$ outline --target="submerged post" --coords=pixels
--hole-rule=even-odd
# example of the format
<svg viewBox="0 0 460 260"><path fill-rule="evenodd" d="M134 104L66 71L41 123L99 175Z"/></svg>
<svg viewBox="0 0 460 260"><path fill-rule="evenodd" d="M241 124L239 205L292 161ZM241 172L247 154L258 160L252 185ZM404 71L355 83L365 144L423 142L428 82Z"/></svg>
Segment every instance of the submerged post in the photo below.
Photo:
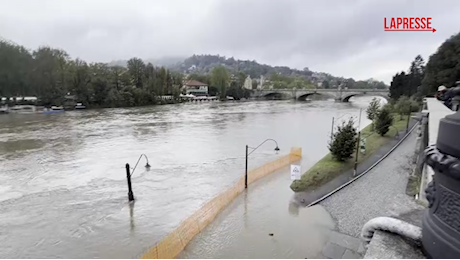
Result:
<svg viewBox="0 0 460 260"><path fill-rule="evenodd" d="M248 175L248 145L246 145L245 160L245 189L247 189Z"/></svg>
<svg viewBox="0 0 460 260"><path fill-rule="evenodd" d="M127 180L128 186L128 197L129 201L134 201L134 197L132 189L131 180L130 167L128 163L127 162L126 167Z"/></svg>

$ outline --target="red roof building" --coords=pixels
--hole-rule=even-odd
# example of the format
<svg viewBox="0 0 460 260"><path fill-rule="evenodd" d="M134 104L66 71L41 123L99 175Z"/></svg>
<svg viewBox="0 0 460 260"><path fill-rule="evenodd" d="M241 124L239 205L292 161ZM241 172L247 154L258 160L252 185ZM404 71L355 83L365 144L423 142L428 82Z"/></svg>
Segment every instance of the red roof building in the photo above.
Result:
<svg viewBox="0 0 460 260"><path fill-rule="evenodd" d="M183 87L184 91L185 89L186 94L191 94L197 96L207 96L208 94L208 86L207 84L191 79L193 80L188 80Z"/></svg>

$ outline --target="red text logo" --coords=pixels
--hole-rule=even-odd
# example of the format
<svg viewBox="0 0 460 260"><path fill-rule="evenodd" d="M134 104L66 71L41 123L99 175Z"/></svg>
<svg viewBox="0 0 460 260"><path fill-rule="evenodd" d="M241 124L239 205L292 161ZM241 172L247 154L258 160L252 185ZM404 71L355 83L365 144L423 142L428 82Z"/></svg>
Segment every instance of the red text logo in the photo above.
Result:
<svg viewBox="0 0 460 260"><path fill-rule="evenodd" d="M384 30L387 31L430 31L434 32L437 30L431 27L431 17L395 17L393 18L384 18Z"/></svg>

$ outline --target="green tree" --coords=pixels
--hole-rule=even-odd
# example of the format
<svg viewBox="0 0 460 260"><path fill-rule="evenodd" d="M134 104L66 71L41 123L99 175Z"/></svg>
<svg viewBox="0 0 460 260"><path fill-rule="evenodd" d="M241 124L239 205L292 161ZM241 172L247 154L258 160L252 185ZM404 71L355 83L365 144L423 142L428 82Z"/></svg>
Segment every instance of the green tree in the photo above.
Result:
<svg viewBox="0 0 460 260"><path fill-rule="evenodd" d="M131 81L133 85L139 88L143 88L143 79L145 68L145 64L141 59L137 58L131 58L127 63L128 70L131 77Z"/></svg>
<svg viewBox="0 0 460 260"><path fill-rule="evenodd" d="M130 59L127 64L128 68L117 66L111 67L104 63L94 63L88 64L84 61L79 59L72 60L65 51L46 46L30 51L25 48L14 43L0 40L0 96L8 97L8 102L18 103L9 97L30 95L37 96L39 105L71 105L65 101L68 93L76 97L75 101L84 103L88 107L105 107L128 106L156 104L156 95L171 94L177 97L182 85L182 74L169 71L164 68L156 68L150 63L145 65L143 61L137 58Z"/></svg>
<svg viewBox="0 0 460 260"><path fill-rule="evenodd" d="M421 108L422 104L422 100L419 96L419 98L417 98L414 96L413 95L410 99L410 105L411 111L409 112L419 112Z"/></svg>
<svg viewBox="0 0 460 260"><path fill-rule="evenodd" d="M395 105L395 110L399 113L400 117L400 120L402 120L404 115L409 113L411 109L411 100L406 96L401 96L398 100Z"/></svg>
<svg viewBox="0 0 460 260"><path fill-rule="evenodd" d="M238 72L237 75L237 80L238 86L242 87L243 86L245 81L247 77L247 74L243 72Z"/></svg>
<svg viewBox="0 0 460 260"><path fill-rule="evenodd" d="M121 106L123 105L122 98L119 92L119 91L114 88L111 88L108 93L106 98L105 99L104 104L110 107L116 107Z"/></svg>
<svg viewBox="0 0 460 260"><path fill-rule="evenodd" d="M333 134L333 138L330 142L328 147L332 155L336 160L340 161L344 161L350 158L354 151L356 147L357 137L357 131L354 125L354 121L351 117L347 122L343 122L339 127L338 125L337 131Z"/></svg>
<svg viewBox="0 0 460 260"><path fill-rule="evenodd" d="M421 91L422 96L435 94L438 88L441 84L447 87L452 87L460 78L460 68L459 64L460 56L460 32L446 40L428 60L422 82Z"/></svg>
<svg viewBox="0 0 460 260"><path fill-rule="evenodd" d="M388 132L390 127L393 123L393 117L390 110L388 106L383 106L378 113L376 119L376 123L375 128L376 126L376 132L382 136L383 136Z"/></svg>
<svg viewBox="0 0 460 260"><path fill-rule="evenodd" d="M89 69L91 77L90 84L93 91L93 98L92 102L98 106L105 106L105 100L108 94L109 90L109 78L110 72L107 64L101 63L94 63L89 65Z"/></svg>
<svg viewBox="0 0 460 260"><path fill-rule="evenodd" d="M23 95L34 92L33 88L31 88L32 79L30 74L33 64L33 57L25 48L5 41L0 41L0 96L12 97L13 96Z"/></svg>
<svg viewBox="0 0 460 260"><path fill-rule="evenodd" d="M407 92L405 89L407 78L407 76L405 72L400 72L402 73L398 73L394 76L389 89L390 93L390 98L393 100L397 100L403 95Z"/></svg>
<svg viewBox="0 0 460 260"><path fill-rule="evenodd" d="M408 93L404 93L409 97L415 94L419 91L419 87L420 87L424 76L425 68L425 63L421 55L418 55L411 64L410 69L409 67L409 72L407 81L408 85L407 87Z"/></svg>
<svg viewBox="0 0 460 260"><path fill-rule="evenodd" d="M226 68L222 66L216 66L218 67L214 67L211 73L211 79L212 85L218 89L219 91L220 99L223 100L226 98L226 92L230 78L230 76Z"/></svg>
<svg viewBox="0 0 460 260"><path fill-rule="evenodd" d="M93 90L89 84L91 81L91 76L89 67L86 62L78 59L73 62L71 66L72 72L71 93L76 95L77 101L81 102L85 104L91 104L91 98L93 94Z"/></svg>
<svg viewBox="0 0 460 260"><path fill-rule="evenodd" d="M120 66L114 66L109 68L110 75L109 77L110 83L110 87L113 88L118 91L123 87L122 78L122 74L126 73L126 69Z"/></svg>
<svg viewBox="0 0 460 260"><path fill-rule="evenodd" d="M367 116L368 119L372 121L371 126L371 131L374 131L374 120L376 119L376 115L377 115L380 108L380 102L377 98L373 98L366 110Z"/></svg>
<svg viewBox="0 0 460 260"><path fill-rule="evenodd" d="M38 50L33 52L33 56L34 60L32 70L31 72L34 86L37 90L37 92L44 105L59 105L63 104L64 96L67 91L66 81L64 76L66 72L64 70L68 58L68 54L61 50L55 49L48 47L40 47Z"/></svg>

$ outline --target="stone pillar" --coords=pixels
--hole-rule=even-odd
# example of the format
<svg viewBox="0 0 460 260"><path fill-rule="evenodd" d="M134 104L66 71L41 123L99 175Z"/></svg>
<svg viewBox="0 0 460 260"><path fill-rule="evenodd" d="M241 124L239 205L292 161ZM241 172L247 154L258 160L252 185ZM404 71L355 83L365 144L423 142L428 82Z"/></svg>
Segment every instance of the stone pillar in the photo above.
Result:
<svg viewBox="0 0 460 260"><path fill-rule="evenodd" d="M456 96L452 98L452 110L454 111L458 111L460 107L460 96Z"/></svg>
<svg viewBox="0 0 460 260"><path fill-rule="evenodd" d="M460 258L460 154L460 111L440 120L437 142L436 144L428 147L425 151L425 155L426 163L432 167L434 171L433 179L428 185L426 189L426 197L429 203L428 208L424 213L422 227L422 246L426 255L431 258ZM453 96L460 96L460 86L449 90Z"/></svg>

